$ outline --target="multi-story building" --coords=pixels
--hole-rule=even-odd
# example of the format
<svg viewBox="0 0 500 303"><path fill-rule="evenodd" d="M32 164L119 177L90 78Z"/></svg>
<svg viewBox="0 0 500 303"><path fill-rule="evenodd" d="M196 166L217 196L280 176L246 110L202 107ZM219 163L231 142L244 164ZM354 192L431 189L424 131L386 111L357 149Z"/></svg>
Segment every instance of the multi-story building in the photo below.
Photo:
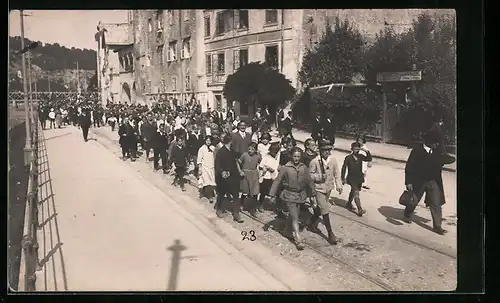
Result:
<svg viewBox="0 0 500 303"><path fill-rule="evenodd" d="M269 66L275 68L286 76L291 81L293 86L297 87L297 74L299 65L301 32L296 20L301 20L302 10L282 9L240 9L236 10L230 9L220 9L216 10L203 10L203 25L205 52L205 58L204 62L208 102L212 108L224 107L228 106L223 94L223 86L228 76L250 62L260 61L265 63ZM242 115L249 115L257 104L240 104L241 100L236 100L234 104L235 110Z"/></svg>
<svg viewBox="0 0 500 303"><path fill-rule="evenodd" d="M133 46L133 35L130 25L127 21L126 23L99 23L98 28L98 32L95 36L98 44L97 56L98 82L101 93L101 100L102 104L110 103L134 102L134 93L131 88L135 87L133 73L133 65L134 57L132 52Z"/></svg>
<svg viewBox="0 0 500 303"><path fill-rule="evenodd" d="M197 83L198 76L196 68L198 61L196 55L196 10L141 10L133 12L133 18L135 45L138 60L136 64L136 78L139 94L144 96L163 95L170 99L176 99L178 104L184 104L198 93Z"/></svg>

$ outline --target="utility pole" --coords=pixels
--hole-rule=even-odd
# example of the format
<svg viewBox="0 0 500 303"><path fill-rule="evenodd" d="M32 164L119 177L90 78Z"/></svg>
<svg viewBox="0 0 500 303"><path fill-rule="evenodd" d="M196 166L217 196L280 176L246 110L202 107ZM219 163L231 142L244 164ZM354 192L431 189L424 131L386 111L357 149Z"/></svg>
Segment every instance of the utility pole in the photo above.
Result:
<svg viewBox="0 0 500 303"><path fill-rule="evenodd" d="M81 92L80 84L79 69L79 65L78 61L76 62L77 66L77 89L79 95Z"/></svg>
<svg viewBox="0 0 500 303"><path fill-rule="evenodd" d="M25 115L26 123L25 121L26 135L26 141L24 149L24 164L27 165L31 162L32 152L31 135L30 130L28 93L27 79L26 64L26 52L22 56L23 83L23 84ZM23 10L20 10L20 15L21 37L21 49L24 49L24 27Z"/></svg>
<svg viewBox="0 0 500 303"><path fill-rule="evenodd" d="M28 69L29 97L29 106L31 123L34 123L33 114L33 99L32 80L32 75L31 56L31 52L27 52L28 60Z"/></svg>
<svg viewBox="0 0 500 303"><path fill-rule="evenodd" d="M47 75L48 85L48 91L50 94L51 90L51 85L50 87L51 84L50 79L50 75Z"/></svg>

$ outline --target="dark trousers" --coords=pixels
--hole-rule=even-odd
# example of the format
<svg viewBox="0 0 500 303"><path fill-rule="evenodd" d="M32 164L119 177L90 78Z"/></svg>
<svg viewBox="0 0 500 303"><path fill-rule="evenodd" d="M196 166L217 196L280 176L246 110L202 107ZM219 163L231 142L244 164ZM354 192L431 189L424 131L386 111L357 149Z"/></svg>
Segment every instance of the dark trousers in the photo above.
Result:
<svg viewBox="0 0 500 303"><path fill-rule="evenodd" d="M177 181L180 186L183 187L184 185L184 178L186 171L187 170L185 166L177 166L176 164L175 171L175 177L174 181Z"/></svg>
<svg viewBox="0 0 500 303"><path fill-rule="evenodd" d="M100 127L100 120L99 118L95 118L93 122L93 126L96 127Z"/></svg>
<svg viewBox="0 0 500 303"><path fill-rule="evenodd" d="M431 180L426 182L421 186L417 188L414 188L414 192L417 198L417 204L408 206L406 206L404 213L405 217L410 217L414 211L418 203L421 199L425 192L425 204L429 206L433 222L434 228L441 228L442 220L442 194L440 189L435 181Z"/></svg>
<svg viewBox="0 0 500 303"><path fill-rule="evenodd" d="M50 128L52 128L50 129L55 128L55 119L50 119L49 117L50 123Z"/></svg>
<svg viewBox="0 0 500 303"><path fill-rule="evenodd" d="M109 124L111 128L112 131L114 131L116 124L116 122L112 121L110 121Z"/></svg>
<svg viewBox="0 0 500 303"><path fill-rule="evenodd" d="M137 144L134 138L131 138L125 137L120 140L122 140L121 145L122 150L122 154L124 157L127 156L134 158L136 158L137 152Z"/></svg>
<svg viewBox="0 0 500 303"><path fill-rule="evenodd" d="M215 196L215 187L210 185L206 186L205 185L202 189L202 193L204 197L208 198L209 200L214 198Z"/></svg>
<svg viewBox="0 0 500 303"><path fill-rule="evenodd" d="M239 186L236 185L232 186L228 184L223 184L227 182L222 181L217 187L217 201L215 207L217 209L225 210L224 204L223 202L226 194L230 194L231 195L233 200L232 204L233 204L232 210L233 214L239 214L241 210L241 202L239 198Z"/></svg>
<svg viewBox="0 0 500 303"><path fill-rule="evenodd" d="M88 139L89 126L84 125L83 127L82 125L82 131L84 140L87 141Z"/></svg>
<svg viewBox="0 0 500 303"><path fill-rule="evenodd" d="M161 158L161 168L164 170L166 170L168 166L167 163L167 153L165 149L154 149L154 169L157 170L160 168L159 165L159 161Z"/></svg>

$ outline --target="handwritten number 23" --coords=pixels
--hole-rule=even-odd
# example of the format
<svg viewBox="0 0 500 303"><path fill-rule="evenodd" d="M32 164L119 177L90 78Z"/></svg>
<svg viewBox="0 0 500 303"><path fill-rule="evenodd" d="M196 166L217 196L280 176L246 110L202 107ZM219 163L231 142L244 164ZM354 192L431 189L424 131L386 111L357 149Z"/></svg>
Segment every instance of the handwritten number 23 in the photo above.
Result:
<svg viewBox="0 0 500 303"><path fill-rule="evenodd" d="M246 231L241 231L242 241L248 240L253 242L254 240L255 242L256 238L255 231L251 230L247 233Z"/></svg>

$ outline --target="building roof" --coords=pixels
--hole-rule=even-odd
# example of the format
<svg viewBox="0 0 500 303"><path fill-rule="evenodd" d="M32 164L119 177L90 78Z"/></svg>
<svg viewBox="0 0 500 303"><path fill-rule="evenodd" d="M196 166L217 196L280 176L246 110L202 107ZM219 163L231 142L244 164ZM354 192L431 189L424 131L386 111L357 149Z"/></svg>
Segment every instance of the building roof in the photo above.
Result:
<svg viewBox="0 0 500 303"><path fill-rule="evenodd" d="M130 24L126 23L100 23L100 28L104 29L104 40L107 45L128 45L133 44L133 34L132 29Z"/></svg>

